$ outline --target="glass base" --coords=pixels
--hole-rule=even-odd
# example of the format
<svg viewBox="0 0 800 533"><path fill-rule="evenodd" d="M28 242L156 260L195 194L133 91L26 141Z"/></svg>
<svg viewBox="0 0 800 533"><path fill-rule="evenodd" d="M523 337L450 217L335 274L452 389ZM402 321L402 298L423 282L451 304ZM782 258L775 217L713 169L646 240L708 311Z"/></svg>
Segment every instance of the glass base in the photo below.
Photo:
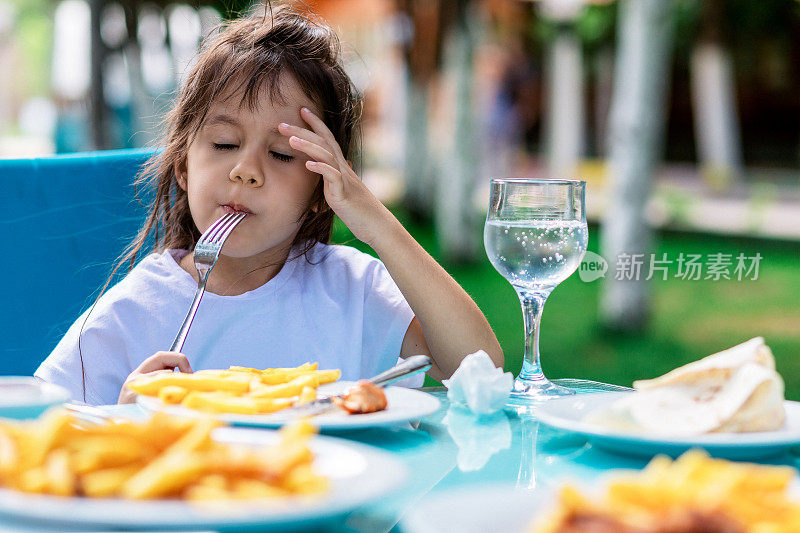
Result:
<svg viewBox="0 0 800 533"><path fill-rule="evenodd" d="M550 381L545 378L539 379L526 379L517 377L514 382L509 400L511 403L526 402L534 402L545 401L553 398L577 394L575 390L557 384Z"/></svg>
<svg viewBox="0 0 800 533"><path fill-rule="evenodd" d="M577 394L593 393L598 392L630 392L634 390L633 388L612 384L582 379L568 378L559 378L552 381L554 384L566 387L572 390Z"/></svg>
<svg viewBox="0 0 800 533"><path fill-rule="evenodd" d="M550 381L545 378L539 379L525 379L517 378L514 383L511 394L505 408L523 417L531 416L535 418L536 407L545 401L559 397L600 392L629 392L634 390L628 387L581 379L563 378Z"/></svg>

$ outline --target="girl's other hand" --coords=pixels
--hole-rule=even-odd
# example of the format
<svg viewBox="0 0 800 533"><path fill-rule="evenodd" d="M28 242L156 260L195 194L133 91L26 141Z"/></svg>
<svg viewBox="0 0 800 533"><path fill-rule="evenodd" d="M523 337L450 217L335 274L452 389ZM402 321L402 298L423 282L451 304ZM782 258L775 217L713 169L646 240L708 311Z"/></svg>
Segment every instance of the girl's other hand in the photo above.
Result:
<svg viewBox="0 0 800 533"><path fill-rule="evenodd" d="M278 128L283 135L289 136L289 142L291 147L309 156L310 160L306 162L306 168L322 176L324 181L324 192L327 203L359 240L371 245L380 229L380 220L389 220L390 213L360 179L344 156L333 134L321 119L305 107L301 109L301 117L310 126L311 130L283 123Z"/></svg>
<svg viewBox="0 0 800 533"><path fill-rule="evenodd" d="M127 384L145 374L162 371L172 371L177 367L181 372L188 373L193 372L186 356L182 353L161 351L147 358L128 376L123 385L118 400L118 404L134 403L136 394L127 387Z"/></svg>

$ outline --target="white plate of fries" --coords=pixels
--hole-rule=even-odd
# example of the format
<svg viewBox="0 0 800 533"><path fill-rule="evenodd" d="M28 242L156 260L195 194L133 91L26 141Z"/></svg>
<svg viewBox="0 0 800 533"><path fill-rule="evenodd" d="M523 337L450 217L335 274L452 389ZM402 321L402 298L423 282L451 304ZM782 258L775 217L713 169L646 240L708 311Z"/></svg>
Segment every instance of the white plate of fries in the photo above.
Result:
<svg viewBox="0 0 800 533"><path fill-rule="evenodd" d="M36 421L23 423L0 422L0 514L5 525L44 526L54 531L104 529L218 530L257 527L259 531L301 526L344 515L357 507L375 501L401 486L408 471L402 462L382 450L335 438L316 436L310 424L300 423L275 431L223 427L214 419L180 419L158 413L145 422L123 421L88 422L62 411L52 411Z"/></svg>
<svg viewBox="0 0 800 533"><path fill-rule="evenodd" d="M385 410L362 414L350 414L339 408L314 416L310 421L321 430L333 430L338 431L392 425L418 420L436 411L440 406L440 401L435 397L423 391L401 387L388 386L384 389L388 404ZM210 414L220 420L233 425L273 428L280 427L297 419L298 415L288 411L283 413L279 410L268 414L242 414L219 412ZM171 405L154 396L139 395L136 402L145 409L152 412L159 411L181 416L205 416L209 414L181 405ZM356 382L338 381L318 386L318 398L343 393ZM224 405L220 405L220 411L224 411Z"/></svg>
<svg viewBox="0 0 800 533"><path fill-rule="evenodd" d="M614 469L602 474L596 480L564 479L554 486L545 484L532 489L520 488L510 484L487 484L462 487L433 493L402 519L402 530L407 533L482 533L488 531L502 531L506 533L554 533L558 531L635 531L639 533L671 531L756 531L795 532L800 521L800 501L797 496L797 472L793 467L751 464L711 458L701 450L691 450L673 461L664 456L655 457L643 470Z"/></svg>
<svg viewBox="0 0 800 533"><path fill-rule="evenodd" d="M781 428L771 431L732 433L710 433L686 436L675 436L620 430L586 420L586 416L594 410L604 408L631 392L602 392L557 398L543 403L537 407L536 415L539 421L549 426L585 436L592 445L605 450L628 455L651 457L657 454L664 454L675 457L692 448L702 448L715 457L734 459L753 459L780 454L795 446L800 445L800 402L785 401L786 420Z"/></svg>

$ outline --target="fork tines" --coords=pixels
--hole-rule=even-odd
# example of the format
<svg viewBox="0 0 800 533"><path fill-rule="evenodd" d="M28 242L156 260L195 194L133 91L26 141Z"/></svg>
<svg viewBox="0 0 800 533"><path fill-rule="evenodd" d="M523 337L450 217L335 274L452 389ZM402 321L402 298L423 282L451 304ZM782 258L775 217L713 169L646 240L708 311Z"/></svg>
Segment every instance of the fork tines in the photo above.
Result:
<svg viewBox="0 0 800 533"><path fill-rule="evenodd" d="M246 213L227 213L213 224L210 228L206 230L201 237L198 243L206 244L224 240L236 225L236 223L245 217Z"/></svg>

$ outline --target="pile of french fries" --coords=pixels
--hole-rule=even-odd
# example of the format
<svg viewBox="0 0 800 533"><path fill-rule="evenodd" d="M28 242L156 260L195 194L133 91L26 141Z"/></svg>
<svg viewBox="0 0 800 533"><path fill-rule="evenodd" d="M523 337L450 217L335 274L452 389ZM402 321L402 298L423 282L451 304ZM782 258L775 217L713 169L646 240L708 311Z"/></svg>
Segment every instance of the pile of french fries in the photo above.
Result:
<svg viewBox="0 0 800 533"><path fill-rule="evenodd" d="M689 516L696 523L715 518L734 525L735 529L713 529L715 531L742 531L750 533L800 533L800 501L789 496L787 489L797 473L792 467L757 465L710 458L704 451L690 450L674 461L664 456L656 456L642 472L617 477L607 485L606 493L598 499L587 496L572 486L566 486L561 491L556 512L537 521L532 530L537 533L551 533L562 530L565 524L579 522L575 517L599 517L617 525L617 531L674 531L665 524L686 523ZM679 529L675 531L711 531L711 529Z"/></svg>
<svg viewBox="0 0 800 533"><path fill-rule="evenodd" d="M313 455L307 443L316 431L304 422L282 428L276 445L259 447L222 443L212 439L211 431L221 424L209 418L185 419L157 413L148 422L110 421L99 424L75 417L63 410L51 411L34 421L22 422L0 421L0 486L16 490L61 496L81 496L101 498L151 499L176 498L202 501L323 494L327 489L327 480L312 470Z"/></svg>
<svg viewBox="0 0 800 533"><path fill-rule="evenodd" d="M340 378L341 370L317 370L318 363L306 363L298 367L260 369L233 366L226 370L201 370L193 373L161 372L149 374L132 381L127 386L137 394L159 397L165 404L179 404L194 409L211 413L267 414L298 404L306 403L315 400L317 388L322 384L334 382Z"/></svg>

